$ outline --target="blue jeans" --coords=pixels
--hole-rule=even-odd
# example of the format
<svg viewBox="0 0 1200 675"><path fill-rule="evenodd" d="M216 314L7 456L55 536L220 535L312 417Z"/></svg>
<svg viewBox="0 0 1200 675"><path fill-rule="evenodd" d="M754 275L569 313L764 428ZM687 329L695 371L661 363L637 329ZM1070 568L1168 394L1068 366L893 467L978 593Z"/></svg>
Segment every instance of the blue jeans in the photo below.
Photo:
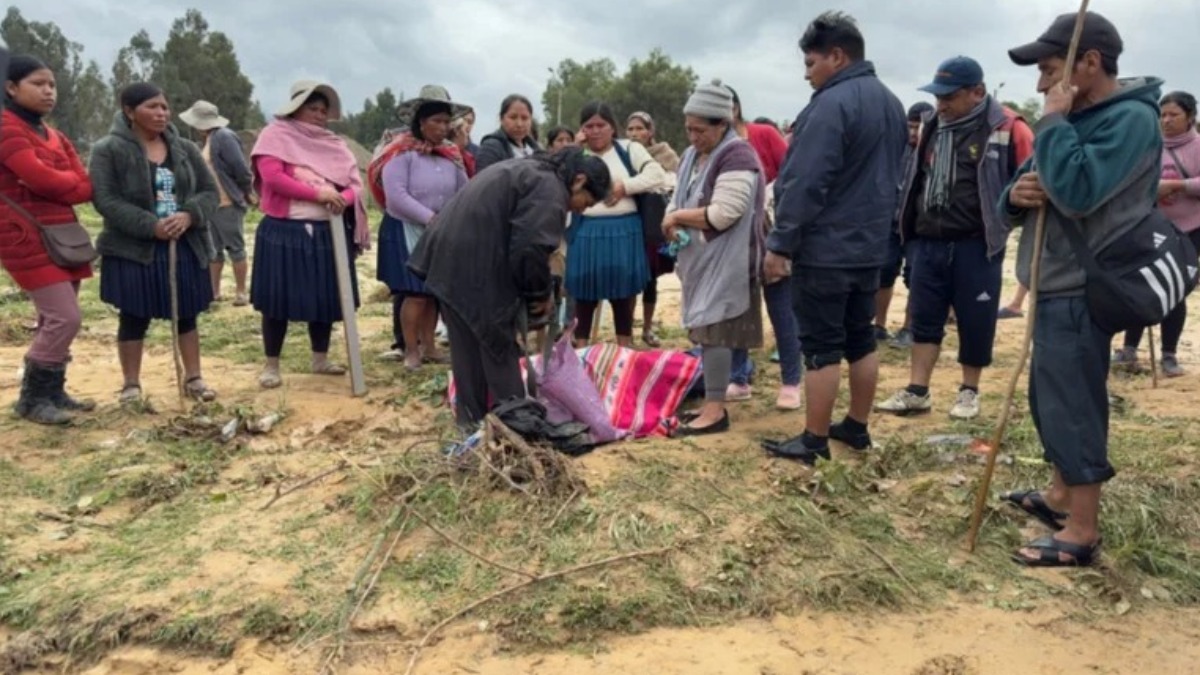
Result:
<svg viewBox="0 0 1200 675"><path fill-rule="evenodd" d="M781 379L784 386L796 386L800 384L803 373L800 342L797 323L792 304L791 283L785 280L774 284L764 286L764 297L769 318L775 334L780 357ZM731 382L740 385L748 385L754 369L748 350L734 349Z"/></svg>

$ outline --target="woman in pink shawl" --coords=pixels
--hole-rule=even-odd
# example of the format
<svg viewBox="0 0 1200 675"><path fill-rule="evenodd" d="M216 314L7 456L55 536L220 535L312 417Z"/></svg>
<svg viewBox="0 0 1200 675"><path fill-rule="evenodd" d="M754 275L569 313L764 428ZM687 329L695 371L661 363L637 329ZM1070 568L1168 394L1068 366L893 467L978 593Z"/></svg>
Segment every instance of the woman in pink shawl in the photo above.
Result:
<svg viewBox="0 0 1200 675"><path fill-rule="evenodd" d="M331 214L343 214L348 236L359 252L369 248L370 237L363 199L363 187L357 163L345 142L326 125L341 118L340 98L331 86L312 81L298 81L291 88L289 101L276 114L276 119L262 132L252 152L255 183L264 216L256 232L251 292L252 305L261 313L266 365L258 380L263 389L281 387L280 356L290 321L307 322L312 354L312 373L324 375L344 376L345 368L327 360L334 322L342 320L330 224ZM359 301L353 260L350 269L356 308Z"/></svg>

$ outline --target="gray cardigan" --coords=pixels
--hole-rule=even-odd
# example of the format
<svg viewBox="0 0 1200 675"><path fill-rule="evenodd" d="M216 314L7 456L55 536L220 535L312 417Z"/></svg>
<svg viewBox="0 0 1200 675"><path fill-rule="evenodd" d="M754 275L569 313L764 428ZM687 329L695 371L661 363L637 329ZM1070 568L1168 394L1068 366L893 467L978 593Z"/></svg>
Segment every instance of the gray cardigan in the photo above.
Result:
<svg viewBox="0 0 1200 675"><path fill-rule="evenodd" d="M142 146L130 128L122 112L117 112L110 134L93 146L89 167L94 190L93 203L103 218L103 229L97 240L97 249L102 256L113 256L149 265L153 260L156 240L154 232L158 220L149 163ZM164 136L169 149L168 164L175 177L175 194L180 210L192 215L192 225L182 238L193 250L202 264L207 265L214 257L208 233L208 223L217 207L218 195L214 180L197 146L179 135L173 126L169 126Z"/></svg>
<svg viewBox="0 0 1200 675"><path fill-rule="evenodd" d="M221 128L212 132L207 141L213 170L224 192L234 204L243 209L247 207L246 198L252 191L253 176L242 150L241 142L236 133L226 128Z"/></svg>

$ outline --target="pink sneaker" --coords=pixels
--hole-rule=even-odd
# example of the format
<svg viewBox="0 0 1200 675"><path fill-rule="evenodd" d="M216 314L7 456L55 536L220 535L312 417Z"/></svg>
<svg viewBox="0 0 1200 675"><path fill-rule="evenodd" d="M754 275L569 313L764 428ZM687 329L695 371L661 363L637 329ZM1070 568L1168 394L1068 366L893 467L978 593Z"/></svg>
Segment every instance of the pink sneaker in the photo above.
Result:
<svg viewBox="0 0 1200 675"><path fill-rule="evenodd" d="M776 408L785 411L792 411L799 410L802 406L802 393L799 386L784 386L780 388L776 403Z"/></svg>
<svg viewBox="0 0 1200 675"><path fill-rule="evenodd" d="M752 396L752 389L750 385L741 385L732 383L727 387L726 398L726 402L742 402L751 400Z"/></svg>

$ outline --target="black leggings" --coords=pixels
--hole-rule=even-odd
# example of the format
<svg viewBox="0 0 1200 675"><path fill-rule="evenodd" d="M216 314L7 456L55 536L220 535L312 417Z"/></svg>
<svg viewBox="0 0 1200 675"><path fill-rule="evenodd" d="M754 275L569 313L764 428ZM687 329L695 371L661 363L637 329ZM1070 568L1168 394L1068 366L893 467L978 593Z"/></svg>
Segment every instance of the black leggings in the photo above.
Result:
<svg viewBox="0 0 1200 675"><path fill-rule="evenodd" d="M118 342L134 342L143 340L148 331L151 319L146 317L137 317L121 312L119 316L119 321L117 337ZM197 316L179 318L178 330L181 336L197 330Z"/></svg>
<svg viewBox="0 0 1200 675"><path fill-rule="evenodd" d="M642 294L642 299L643 305L656 305L658 290L657 278L652 276L648 282Z"/></svg>
<svg viewBox="0 0 1200 675"><path fill-rule="evenodd" d="M609 300L613 313L615 328L615 334L619 337L632 337L633 332L634 314L637 298L635 297ZM590 339L595 313L600 302L576 300L576 316L578 323L575 332L575 339L585 341Z"/></svg>
<svg viewBox="0 0 1200 675"><path fill-rule="evenodd" d="M281 355L288 329L289 321L270 318L263 315L262 322L262 329L265 354L267 358L277 358ZM328 353L330 346L333 324L329 323L309 322L308 330L312 352L322 354Z"/></svg>
<svg viewBox="0 0 1200 675"><path fill-rule="evenodd" d="M406 295L402 293L392 294L392 320L393 340L392 349L397 349L402 351L406 350L406 345L403 330L401 315L402 306L405 299Z"/></svg>

